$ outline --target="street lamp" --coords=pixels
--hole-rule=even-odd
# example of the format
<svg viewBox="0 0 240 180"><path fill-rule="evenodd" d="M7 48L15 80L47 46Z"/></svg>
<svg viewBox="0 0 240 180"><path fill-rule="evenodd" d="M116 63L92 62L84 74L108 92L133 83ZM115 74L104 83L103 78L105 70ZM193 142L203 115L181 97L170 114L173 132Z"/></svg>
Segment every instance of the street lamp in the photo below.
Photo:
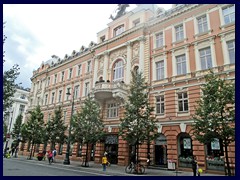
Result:
<svg viewBox="0 0 240 180"><path fill-rule="evenodd" d="M70 163L69 155L70 147L70 142L71 136L70 138L71 134L72 122L73 114L74 106L74 102L75 88L74 86L73 93L72 104L72 108L70 120L70 124L68 136L67 147L66 155L64 160L63 164L69 165ZM67 95L71 95L70 90L69 88L68 91L66 94Z"/></svg>
<svg viewBox="0 0 240 180"><path fill-rule="evenodd" d="M7 152L8 142L10 138L9 136L10 136L11 127L13 116L13 110L8 112L11 114L12 114L10 122L9 127L7 134L5 148L5 152L4 150L5 154Z"/></svg>

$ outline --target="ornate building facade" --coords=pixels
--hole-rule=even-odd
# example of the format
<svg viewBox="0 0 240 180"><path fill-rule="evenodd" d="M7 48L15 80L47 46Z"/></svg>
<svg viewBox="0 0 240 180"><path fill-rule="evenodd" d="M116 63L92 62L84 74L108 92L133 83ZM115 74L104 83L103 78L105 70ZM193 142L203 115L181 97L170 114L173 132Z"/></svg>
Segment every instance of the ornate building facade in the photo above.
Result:
<svg viewBox="0 0 240 180"><path fill-rule="evenodd" d="M74 111L80 109L82 103L88 94L92 94L101 106L101 116L105 125L105 129L108 134L105 141L91 146L91 159L99 163L105 149L111 153L111 162L120 165L126 165L128 161L129 145L118 136L118 127L124 111L124 103L127 99L128 89L131 79L131 71L142 71L149 86L149 101L155 108L159 137L149 145L142 143L139 155L142 162L146 162L147 152L151 152L151 164L167 168L168 160L175 162L178 168L192 168L189 159L195 154L203 170L220 172L225 169L221 159L225 154L220 140L214 144L204 146L190 136L191 125L193 121L191 116L194 112L195 101L200 97L200 85L204 83L204 77L210 67L217 74L228 79L235 79L235 5L231 4L181 4L175 5L167 11L154 5L139 4L136 8L128 12L122 11L109 23L107 28L97 33L97 43L91 42L88 47L82 46L79 51L74 51L62 59L54 55L33 72L29 106L29 110L40 104L43 112L45 123L49 119L57 106L61 105L63 109L63 115L66 125L70 123L71 109L71 97L65 94L75 88L75 102ZM71 159L80 160L86 149L79 144L71 144ZM235 166L235 143L229 146L231 167ZM66 144L57 144L58 157L63 159L66 151ZM27 154L28 149L26 144L22 153Z"/></svg>

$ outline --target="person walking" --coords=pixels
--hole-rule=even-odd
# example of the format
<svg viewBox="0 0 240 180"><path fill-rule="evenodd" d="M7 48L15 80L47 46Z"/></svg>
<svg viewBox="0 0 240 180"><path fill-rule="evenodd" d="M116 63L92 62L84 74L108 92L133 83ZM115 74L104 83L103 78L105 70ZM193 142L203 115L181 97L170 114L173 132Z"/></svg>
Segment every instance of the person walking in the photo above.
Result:
<svg viewBox="0 0 240 180"><path fill-rule="evenodd" d="M55 158L57 154L57 152L55 148L54 149L52 152L53 155L52 162L55 162Z"/></svg>
<svg viewBox="0 0 240 180"><path fill-rule="evenodd" d="M196 156L193 156L192 163L193 176L196 176L197 172L197 163Z"/></svg>
<svg viewBox="0 0 240 180"><path fill-rule="evenodd" d="M103 171L106 171L106 167L109 162L108 162L105 152L102 158L102 161Z"/></svg>
<svg viewBox="0 0 240 180"><path fill-rule="evenodd" d="M53 155L51 150L49 150L48 153L47 157L48 157L49 164L53 163L52 162Z"/></svg>
<svg viewBox="0 0 240 180"><path fill-rule="evenodd" d="M15 149L15 158L19 157L18 156L18 152L19 148L18 145Z"/></svg>
<svg viewBox="0 0 240 180"><path fill-rule="evenodd" d="M13 157L15 150L14 146L13 148L12 146L11 153L12 158Z"/></svg>

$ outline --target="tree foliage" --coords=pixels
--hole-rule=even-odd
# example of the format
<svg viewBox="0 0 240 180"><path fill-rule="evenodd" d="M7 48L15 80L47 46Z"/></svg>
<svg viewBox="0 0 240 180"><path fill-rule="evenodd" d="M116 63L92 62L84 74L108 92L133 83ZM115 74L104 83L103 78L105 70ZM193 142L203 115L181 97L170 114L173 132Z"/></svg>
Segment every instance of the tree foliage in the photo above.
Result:
<svg viewBox="0 0 240 180"><path fill-rule="evenodd" d="M65 142L66 141L66 137L65 132L67 128L64 124L62 113L62 110L60 106L54 111L54 116L52 117L50 121L48 121L46 125L45 136L46 136L45 141L50 141L51 145L52 143L52 148L54 148L56 143L60 143L61 144Z"/></svg>
<svg viewBox="0 0 240 180"><path fill-rule="evenodd" d="M142 143L147 140L149 141L153 140L156 136L157 132L156 131L157 128L155 118L153 114L154 108L150 106L149 102L148 101L148 93L147 88L148 88L143 77L142 73L133 73L132 71L132 80L130 89L130 93L128 97L128 101L125 105L125 109L126 109L124 118L121 121L119 133L120 136L129 143L129 144L134 145Z"/></svg>
<svg viewBox="0 0 240 180"><path fill-rule="evenodd" d="M30 116L28 120L24 126L23 126L21 130L22 138L26 141L27 139L30 143L31 142L33 148L33 146L36 144L41 144L43 141L44 130L45 126L44 125L44 119L43 121L44 116L42 112L41 111L39 104L36 108L29 112L30 114ZM30 160L32 156L32 150L30 154Z"/></svg>
<svg viewBox="0 0 240 180"><path fill-rule="evenodd" d="M204 144L211 143L216 138L221 139L225 148L226 158L227 164L228 162L227 147L230 143L235 141L235 83L230 80L222 79L216 75L211 71L211 73L205 76L205 81L206 83L201 86L202 95L199 101L197 101L197 105L198 105L195 109L195 113L193 116L194 120L193 129L193 134L198 141Z"/></svg>
<svg viewBox="0 0 240 180"><path fill-rule="evenodd" d="M22 122L23 116L20 114L19 114L16 119L16 121L14 125L13 129L11 133L12 137L12 140L13 138L16 145L17 147L18 145L21 132Z"/></svg>
<svg viewBox="0 0 240 180"><path fill-rule="evenodd" d="M104 133L103 131L104 127L103 123L99 115L100 115L100 108L96 101L91 97L89 95L86 100L85 100L82 108L74 117L72 122L73 132L75 139L76 142L83 142L84 144L89 143L94 143L101 139L103 137Z"/></svg>
<svg viewBox="0 0 240 180"><path fill-rule="evenodd" d="M20 73L19 71L20 69L18 65L16 63L11 69L4 71L3 76L3 108L4 116L8 114L8 113L7 109L11 107L13 102L12 98L14 94L16 91L17 84L15 82L17 78ZM4 34L3 37L3 46L7 38ZM3 64L5 61L4 57L5 51L3 51ZM3 29L4 27L5 21L3 24Z"/></svg>

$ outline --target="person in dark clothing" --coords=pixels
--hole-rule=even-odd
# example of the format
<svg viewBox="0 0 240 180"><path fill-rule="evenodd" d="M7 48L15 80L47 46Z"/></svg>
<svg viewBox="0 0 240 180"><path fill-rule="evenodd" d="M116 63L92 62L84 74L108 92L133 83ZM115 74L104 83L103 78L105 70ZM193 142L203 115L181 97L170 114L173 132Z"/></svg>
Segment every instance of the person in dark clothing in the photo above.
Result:
<svg viewBox="0 0 240 180"><path fill-rule="evenodd" d="M11 151L11 154L13 157L15 150L14 146Z"/></svg>
<svg viewBox="0 0 240 180"><path fill-rule="evenodd" d="M193 156L192 163L193 176L196 176L197 170L197 161L195 156Z"/></svg>
<svg viewBox="0 0 240 180"><path fill-rule="evenodd" d="M147 156L147 166L150 166L150 153L148 153Z"/></svg>
<svg viewBox="0 0 240 180"><path fill-rule="evenodd" d="M136 164L136 154L133 152L131 152L130 162L134 164Z"/></svg>

